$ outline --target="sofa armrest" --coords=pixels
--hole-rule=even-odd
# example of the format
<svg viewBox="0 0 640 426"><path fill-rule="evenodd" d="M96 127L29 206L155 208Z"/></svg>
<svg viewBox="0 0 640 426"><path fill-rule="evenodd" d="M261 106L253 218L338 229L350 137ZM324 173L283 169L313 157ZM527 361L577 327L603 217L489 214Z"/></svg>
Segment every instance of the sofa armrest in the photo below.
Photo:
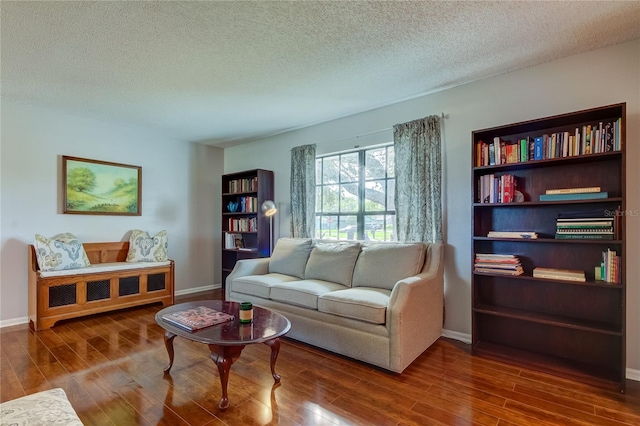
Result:
<svg viewBox="0 0 640 426"><path fill-rule="evenodd" d="M443 309L444 297L444 280L443 276L444 268L443 256L444 246L440 244L429 244L425 265L421 273L398 281L392 291L387 313L386 324L391 340L390 350L391 370L396 371L401 371L417 357L442 334Z"/></svg>
<svg viewBox="0 0 640 426"><path fill-rule="evenodd" d="M264 275L269 273L269 262L270 258L258 258L256 259L246 259L238 260L230 274L227 277L225 283L225 300L230 300L231 284L234 278L252 275Z"/></svg>

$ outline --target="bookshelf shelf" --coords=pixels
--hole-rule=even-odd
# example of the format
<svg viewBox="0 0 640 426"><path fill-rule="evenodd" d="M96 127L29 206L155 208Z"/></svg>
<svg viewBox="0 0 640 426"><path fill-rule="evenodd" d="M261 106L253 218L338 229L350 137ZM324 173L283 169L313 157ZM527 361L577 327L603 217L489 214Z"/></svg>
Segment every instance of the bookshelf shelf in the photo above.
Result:
<svg viewBox="0 0 640 426"><path fill-rule="evenodd" d="M626 165L625 138L626 105L622 103L472 132L472 259L477 254L507 254L517 256L524 274L516 276L487 272L472 272L472 347L475 354L625 392L626 342L625 330L626 282L624 268L626 261L625 218L616 214L617 209L625 210L625 169ZM597 212L604 221L610 217L614 228L614 240L593 239L555 239L558 217L588 218L588 213ZM594 141L600 141L597 154L563 155L562 149L553 151L550 143L541 160L534 160L532 155L534 139L550 141L552 133L583 153L587 127L607 129L614 129L612 138L609 133L598 133ZM604 198L576 200L537 201L551 189L598 187ZM620 277L618 285L597 280L594 268L602 263L602 256L609 248L620 256ZM537 267L584 271L586 282L569 281L532 277L533 269ZM494 142L494 152L500 153L498 162L505 162L504 145L520 146L520 162L486 165L486 142ZM524 197L524 202L480 203L480 199L488 200L505 191L518 190ZM490 231L529 231L538 233L538 239L486 237ZM514 180L516 187L506 187Z"/></svg>
<svg viewBox="0 0 640 426"><path fill-rule="evenodd" d="M226 279L238 260L269 256L269 222L259 208L265 200L273 200L274 194L274 185L273 172L268 170L255 169L222 175L222 227L221 231L222 237L222 285L224 289ZM243 250L228 247L226 241L227 235L241 236L243 247L251 250ZM237 211L229 211L228 203L238 203Z"/></svg>
<svg viewBox="0 0 640 426"><path fill-rule="evenodd" d="M496 208L518 208L543 205L561 205L584 204L610 203L615 202L620 202L624 199L621 197L612 197L608 198L587 200L575 200L553 201L528 201L516 203L473 203L473 207Z"/></svg>
<svg viewBox="0 0 640 426"><path fill-rule="evenodd" d="M602 287L614 290L622 290L622 286L618 284L607 283L600 281L585 281L585 282L566 280L558 280L543 278L534 277L530 275L525 274L517 276L511 276L507 275L495 274L484 272L473 272L474 275L479 275L492 277L497 278L507 278L510 280L526 280L535 281L550 282L565 285L590 286Z"/></svg>
<svg viewBox="0 0 640 426"><path fill-rule="evenodd" d="M620 336L621 332L616 325L602 322L585 320L541 313L492 305L481 304L474 308L474 312L488 315L492 315L550 325L593 332Z"/></svg>
<svg viewBox="0 0 640 426"><path fill-rule="evenodd" d="M609 152L585 155L539 160L530 161L522 163L517 163L494 165L474 167L473 171L480 171L484 172L489 171L505 171L538 168L550 167L554 166L558 163L575 163L577 164L601 161L603 159L619 157L623 154L619 151L612 151L614 152Z"/></svg>
<svg viewBox="0 0 640 426"><path fill-rule="evenodd" d="M588 239L566 239L544 238L531 239L521 238L501 238L483 237L475 236L472 240L479 241L494 241L498 242L503 241L513 242L532 243L557 244L587 244L610 245L619 245L623 244L623 240L610 240Z"/></svg>
<svg viewBox="0 0 640 426"><path fill-rule="evenodd" d="M537 370L542 370L561 377L579 381L590 384L607 388L614 388L618 386L617 381L610 379L619 373L613 369L604 367L600 365L577 361L569 357L565 358L536 353L531 351L521 350L516 349L507 345L503 345L486 342L482 342L474 348L474 353L478 355L508 363L513 363L512 359L517 359L522 366Z"/></svg>

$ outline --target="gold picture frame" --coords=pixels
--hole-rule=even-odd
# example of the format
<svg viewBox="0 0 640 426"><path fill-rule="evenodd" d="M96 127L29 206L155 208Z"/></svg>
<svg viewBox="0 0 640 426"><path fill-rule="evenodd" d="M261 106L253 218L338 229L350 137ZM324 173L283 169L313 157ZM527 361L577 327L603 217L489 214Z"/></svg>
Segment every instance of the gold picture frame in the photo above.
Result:
<svg viewBox="0 0 640 426"><path fill-rule="evenodd" d="M67 156L62 157L64 205L63 210L65 214L108 215L141 216L141 204L142 168L138 166Z"/></svg>

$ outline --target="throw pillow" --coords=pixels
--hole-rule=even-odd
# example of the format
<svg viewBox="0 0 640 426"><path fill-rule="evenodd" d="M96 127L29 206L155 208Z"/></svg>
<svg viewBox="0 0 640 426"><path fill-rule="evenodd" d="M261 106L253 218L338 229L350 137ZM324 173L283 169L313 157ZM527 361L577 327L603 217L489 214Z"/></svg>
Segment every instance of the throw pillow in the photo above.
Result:
<svg viewBox="0 0 640 426"><path fill-rule="evenodd" d="M168 260L168 243L167 232L163 229L151 238L147 232L135 229L137 230L132 230L129 243L129 248L126 260L128 262L160 262Z"/></svg>
<svg viewBox="0 0 640 426"><path fill-rule="evenodd" d="M317 279L337 283L346 286L351 287L352 283L353 273L356 261L360 252L360 243L345 243L317 243L311 252L305 271L305 279Z"/></svg>
<svg viewBox="0 0 640 426"><path fill-rule="evenodd" d="M36 233L34 244L38 266L41 271L49 271L75 269L90 266L90 262L83 247L81 242L71 233L62 233L50 238L48 238Z"/></svg>
<svg viewBox="0 0 640 426"><path fill-rule="evenodd" d="M270 259L269 264L269 273L278 273L293 276L304 279L305 267L312 248L311 243L312 239L290 238L280 238L277 242Z"/></svg>

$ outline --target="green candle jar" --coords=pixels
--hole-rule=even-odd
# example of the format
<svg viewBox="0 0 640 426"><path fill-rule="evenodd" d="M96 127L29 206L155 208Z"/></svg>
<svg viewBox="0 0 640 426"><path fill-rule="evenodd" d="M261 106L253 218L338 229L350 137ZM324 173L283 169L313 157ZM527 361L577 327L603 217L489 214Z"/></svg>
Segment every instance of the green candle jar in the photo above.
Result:
<svg viewBox="0 0 640 426"><path fill-rule="evenodd" d="M251 323L253 318L253 307L251 302L242 302L241 304L240 302L239 315L239 319L240 323L246 324L247 323Z"/></svg>

